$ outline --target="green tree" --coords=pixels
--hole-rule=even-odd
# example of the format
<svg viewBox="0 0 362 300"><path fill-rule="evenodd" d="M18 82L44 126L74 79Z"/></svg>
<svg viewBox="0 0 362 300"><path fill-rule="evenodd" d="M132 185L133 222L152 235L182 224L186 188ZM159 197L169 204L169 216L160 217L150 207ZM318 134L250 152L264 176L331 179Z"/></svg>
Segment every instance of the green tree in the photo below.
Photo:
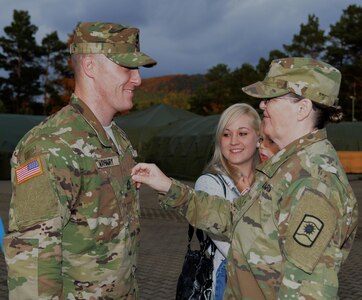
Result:
<svg viewBox="0 0 362 300"><path fill-rule="evenodd" d="M293 36L292 44L288 45L284 44L283 47L289 56L308 56L316 59L320 57L321 54L324 50L326 38L324 31L319 28L319 19L314 15L308 15L308 20L307 24L301 24L299 34Z"/></svg>
<svg viewBox="0 0 362 300"><path fill-rule="evenodd" d="M65 92L66 88L64 84L64 78L68 78L71 76L71 72L68 63L69 56L67 44L59 40L57 32L52 32L44 37L42 41L42 64L44 69L43 76L43 91L44 113L48 115L52 113L64 104L62 100L62 96Z"/></svg>
<svg viewBox="0 0 362 300"><path fill-rule="evenodd" d="M261 79L259 74L251 64L244 64L232 71L224 64L218 64L209 70L205 76L207 83L201 88L195 92L190 101L191 106L190 110L196 113L204 115L219 114L223 112L226 108L235 103L244 102L249 104L257 108L259 103L242 92L241 88L245 86Z"/></svg>
<svg viewBox="0 0 362 300"><path fill-rule="evenodd" d="M328 45L326 48L326 53L324 59L342 71L342 79L340 97L339 103L346 113L346 120L351 120L353 119L362 120L362 33L362 7L357 5L350 5L344 10L340 20L333 25L330 26L330 30L328 38Z"/></svg>
<svg viewBox="0 0 362 300"><path fill-rule="evenodd" d="M257 71L261 78L261 79L264 78L265 74L268 72L271 61L275 59L287 57L287 54L279 50L273 50L269 52L269 57L268 59L262 58L261 57L256 68Z"/></svg>
<svg viewBox="0 0 362 300"><path fill-rule="evenodd" d="M39 106L36 100L41 93L40 77L42 73L40 62L41 51L35 40L35 35L37 31L37 27L31 24L28 12L22 11L14 10L12 24L3 28L6 36L0 37L0 46L1 50L0 63L0 69L2 69L7 73L7 77L0 77L2 87L0 93L0 97L3 101L7 111L14 113L24 113L31 114Z"/></svg>
<svg viewBox="0 0 362 300"><path fill-rule="evenodd" d="M258 101L242 92L242 87L246 86L262 79L262 78L255 68L250 64L245 63L240 66L242 67L237 68L232 72L230 81L228 83L230 86L230 97L226 103L224 108L226 108L234 103L238 103L242 102L247 103L256 108L258 108Z"/></svg>
<svg viewBox="0 0 362 300"><path fill-rule="evenodd" d="M223 111L226 105L229 101L230 95L230 83L231 73L229 68L224 64L219 64L209 69L205 76L206 80L206 84L202 87L197 90L190 100L190 110L196 113L203 115L217 114Z"/></svg>

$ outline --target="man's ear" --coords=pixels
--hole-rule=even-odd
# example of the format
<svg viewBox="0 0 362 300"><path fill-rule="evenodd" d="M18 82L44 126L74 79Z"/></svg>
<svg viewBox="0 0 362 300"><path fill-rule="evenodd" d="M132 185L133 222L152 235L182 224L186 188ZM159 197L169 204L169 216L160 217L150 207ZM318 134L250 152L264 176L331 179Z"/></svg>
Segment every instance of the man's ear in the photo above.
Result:
<svg viewBox="0 0 362 300"><path fill-rule="evenodd" d="M298 108L297 116L298 120L303 120L311 115L313 104L311 100L307 98L305 98L297 102Z"/></svg>
<svg viewBox="0 0 362 300"><path fill-rule="evenodd" d="M89 77L93 78L95 75L96 62L93 55L84 55L84 56L81 61L81 65L84 73Z"/></svg>

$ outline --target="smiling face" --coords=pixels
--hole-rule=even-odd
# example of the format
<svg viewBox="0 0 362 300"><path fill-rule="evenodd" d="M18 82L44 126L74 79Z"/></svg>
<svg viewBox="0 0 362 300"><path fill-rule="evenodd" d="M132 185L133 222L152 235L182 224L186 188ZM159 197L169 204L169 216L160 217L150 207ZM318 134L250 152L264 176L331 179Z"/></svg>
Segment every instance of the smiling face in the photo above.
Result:
<svg viewBox="0 0 362 300"><path fill-rule="evenodd" d="M99 95L101 97L104 108L115 113L129 110L134 106L132 101L134 93L134 89L141 84L141 78L138 69L127 68L114 63L103 55L99 55L98 62L98 76L96 80L96 84Z"/></svg>
<svg viewBox="0 0 362 300"><path fill-rule="evenodd" d="M233 120L231 120L225 127L222 133L220 140L221 151L223 156L228 162L230 165L235 167L240 170L246 166L249 167L253 164L254 155L256 151L256 145L258 141L258 136L257 132L253 128L253 120L249 115L244 114Z"/></svg>

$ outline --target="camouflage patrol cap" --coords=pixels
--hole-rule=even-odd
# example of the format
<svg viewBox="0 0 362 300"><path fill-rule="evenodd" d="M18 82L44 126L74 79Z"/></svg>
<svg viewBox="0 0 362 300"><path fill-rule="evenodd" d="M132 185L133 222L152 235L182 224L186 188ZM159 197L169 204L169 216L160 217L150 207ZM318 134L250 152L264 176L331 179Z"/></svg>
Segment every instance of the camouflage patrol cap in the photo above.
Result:
<svg viewBox="0 0 362 300"><path fill-rule="evenodd" d="M70 46L70 54L103 54L115 63L125 67L133 68L141 66L150 67L156 64L157 62L149 56L141 52L140 53L139 40L139 29L122 24L94 22L88 22L84 23L79 23L74 32L74 41Z"/></svg>
<svg viewBox="0 0 362 300"><path fill-rule="evenodd" d="M320 104L327 106L337 106L339 89L341 80L341 74L337 69L326 63L310 58L294 57L286 58L276 59L271 62L269 70L266 76L263 80L242 88L245 93L256 98L272 98L284 95L291 92Z"/></svg>

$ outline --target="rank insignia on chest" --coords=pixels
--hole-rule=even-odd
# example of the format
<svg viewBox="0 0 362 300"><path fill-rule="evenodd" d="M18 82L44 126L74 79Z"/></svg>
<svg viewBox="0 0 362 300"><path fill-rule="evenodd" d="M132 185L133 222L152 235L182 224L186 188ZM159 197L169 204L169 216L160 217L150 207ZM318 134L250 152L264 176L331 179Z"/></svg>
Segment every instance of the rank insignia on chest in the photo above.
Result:
<svg viewBox="0 0 362 300"><path fill-rule="evenodd" d="M306 214L295 232L293 236L294 240L301 245L307 247L312 247L312 246L321 232L324 225L322 221L316 217L309 215Z"/></svg>
<svg viewBox="0 0 362 300"><path fill-rule="evenodd" d="M263 183L265 184L261 187L267 192L270 192L272 190L272 186L270 184L266 183Z"/></svg>
<svg viewBox="0 0 362 300"><path fill-rule="evenodd" d="M96 164L99 169L102 168L106 168L115 166L120 165L119 157L118 156L114 156L112 157L97 159Z"/></svg>
<svg viewBox="0 0 362 300"><path fill-rule="evenodd" d="M137 158L138 156L138 154L136 150L132 148L131 151L132 156L133 158Z"/></svg>

